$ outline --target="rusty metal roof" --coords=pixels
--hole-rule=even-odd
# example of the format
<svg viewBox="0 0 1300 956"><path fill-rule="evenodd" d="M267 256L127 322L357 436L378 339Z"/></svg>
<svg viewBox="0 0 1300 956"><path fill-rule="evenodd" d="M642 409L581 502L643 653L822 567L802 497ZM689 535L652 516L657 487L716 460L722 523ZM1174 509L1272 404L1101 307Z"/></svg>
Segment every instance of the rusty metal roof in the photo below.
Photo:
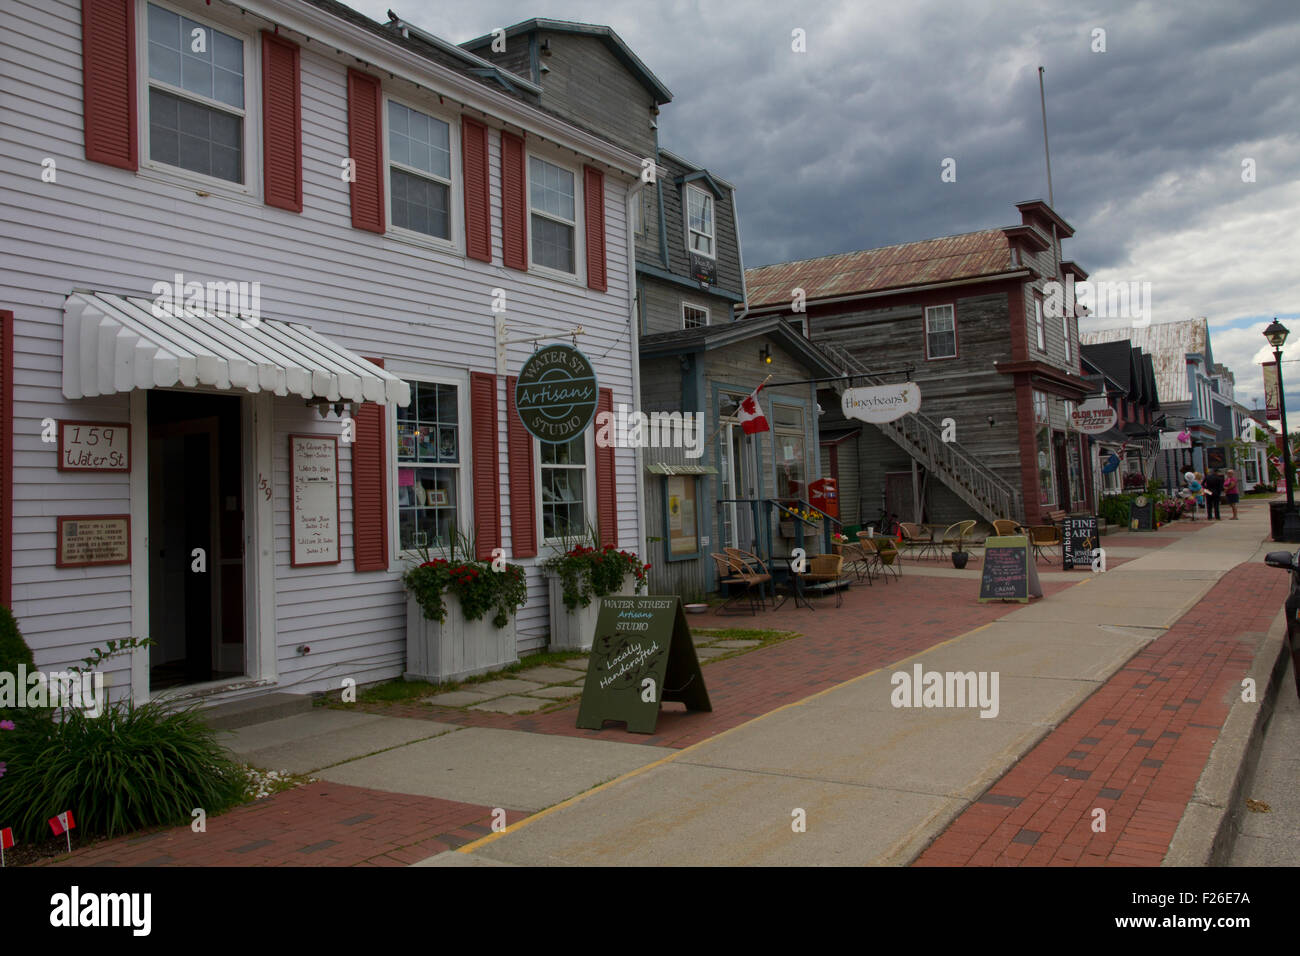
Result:
<svg viewBox="0 0 1300 956"><path fill-rule="evenodd" d="M823 298L844 296L1004 273L1017 268L1012 262L1010 244L1003 230L999 228L965 234L767 266L746 270L749 309L790 302L793 288L802 288L808 302Z"/></svg>
<svg viewBox="0 0 1300 956"><path fill-rule="evenodd" d="M1152 357L1159 399L1163 404L1190 401L1191 395L1186 365L1186 355L1195 354L1203 356L1209 370L1213 362L1210 347L1207 317L1202 317L1170 322L1154 323L1145 327L1125 327L1085 331L1080 329L1079 340L1083 345L1128 340Z"/></svg>

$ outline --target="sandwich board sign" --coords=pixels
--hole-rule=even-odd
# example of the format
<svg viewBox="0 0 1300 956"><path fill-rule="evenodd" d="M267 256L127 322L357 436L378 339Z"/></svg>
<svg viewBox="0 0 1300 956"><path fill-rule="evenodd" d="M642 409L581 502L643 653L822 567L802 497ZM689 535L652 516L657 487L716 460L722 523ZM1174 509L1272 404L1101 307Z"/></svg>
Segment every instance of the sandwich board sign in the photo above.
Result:
<svg viewBox="0 0 1300 956"><path fill-rule="evenodd" d="M1063 569L1068 570L1078 566L1091 568L1094 549L1099 548L1099 534L1098 517L1094 515L1083 517L1068 517L1064 519L1063 536Z"/></svg>
<svg viewBox="0 0 1300 956"><path fill-rule="evenodd" d="M1032 555L1029 538L1023 535L989 537L986 541L984 554L979 601L984 602L998 600L1028 603L1030 597L1042 597L1043 593Z"/></svg>
<svg viewBox="0 0 1300 956"><path fill-rule="evenodd" d="M1131 501L1129 509L1129 525L1131 531L1154 531L1154 516L1153 511L1154 505L1152 499L1144 495L1139 495Z"/></svg>
<svg viewBox="0 0 1300 956"><path fill-rule="evenodd" d="M654 733L662 701L684 702L688 710L708 711L712 709L681 604L678 596L632 596L602 598L576 727L600 730L606 721L623 721L631 733Z"/></svg>

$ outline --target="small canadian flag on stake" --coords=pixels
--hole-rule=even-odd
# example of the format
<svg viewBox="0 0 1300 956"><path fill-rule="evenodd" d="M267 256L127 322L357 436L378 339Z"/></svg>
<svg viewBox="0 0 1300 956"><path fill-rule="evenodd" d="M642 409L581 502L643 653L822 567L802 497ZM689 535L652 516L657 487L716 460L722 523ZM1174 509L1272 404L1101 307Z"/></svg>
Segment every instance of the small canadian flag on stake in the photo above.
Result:
<svg viewBox="0 0 1300 956"><path fill-rule="evenodd" d="M738 409L738 417L744 434L752 434L770 431L769 424L758 401L758 392L766 385L766 380L741 402Z"/></svg>
<svg viewBox="0 0 1300 956"><path fill-rule="evenodd" d="M11 828L2 828L0 831L0 867L5 866L4 857L4 850L14 847L14 841Z"/></svg>
<svg viewBox="0 0 1300 956"><path fill-rule="evenodd" d="M55 836L63 834L67 840L69 853L71 852L70 839L70 832L76 825L72 812L69 810L61 813L54 817L50 818L48 822Z"/></svg>

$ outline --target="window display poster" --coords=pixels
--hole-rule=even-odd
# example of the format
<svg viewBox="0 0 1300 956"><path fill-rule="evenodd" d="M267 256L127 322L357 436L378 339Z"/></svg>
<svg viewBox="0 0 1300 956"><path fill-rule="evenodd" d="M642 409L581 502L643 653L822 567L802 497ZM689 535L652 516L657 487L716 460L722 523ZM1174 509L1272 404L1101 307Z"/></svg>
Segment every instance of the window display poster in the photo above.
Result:
<svg viewBox="0 0 1300 956"><path fill-rule="evenodd" d="M305 435L290 435L290 473L292 497L291 567L340 563L338 460L338 438L333 436Z"/></svg>

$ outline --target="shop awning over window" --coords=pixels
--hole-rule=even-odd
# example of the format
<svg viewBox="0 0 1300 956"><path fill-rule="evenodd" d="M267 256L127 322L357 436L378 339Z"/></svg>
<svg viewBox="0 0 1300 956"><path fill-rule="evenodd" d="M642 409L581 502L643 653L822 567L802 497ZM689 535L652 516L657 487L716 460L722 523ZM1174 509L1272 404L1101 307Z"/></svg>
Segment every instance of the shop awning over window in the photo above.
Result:
<svg viewBox="0 0 1300 956"><path fill-rule="evenodd" d="M400 379L304 325L264 319L246 322L193 308L156 315L152 299L79 291L66 299L64 325L63 394L70 399L128 392L136 388L202 386L342 401L410 404L409 386Z"/></svg>

